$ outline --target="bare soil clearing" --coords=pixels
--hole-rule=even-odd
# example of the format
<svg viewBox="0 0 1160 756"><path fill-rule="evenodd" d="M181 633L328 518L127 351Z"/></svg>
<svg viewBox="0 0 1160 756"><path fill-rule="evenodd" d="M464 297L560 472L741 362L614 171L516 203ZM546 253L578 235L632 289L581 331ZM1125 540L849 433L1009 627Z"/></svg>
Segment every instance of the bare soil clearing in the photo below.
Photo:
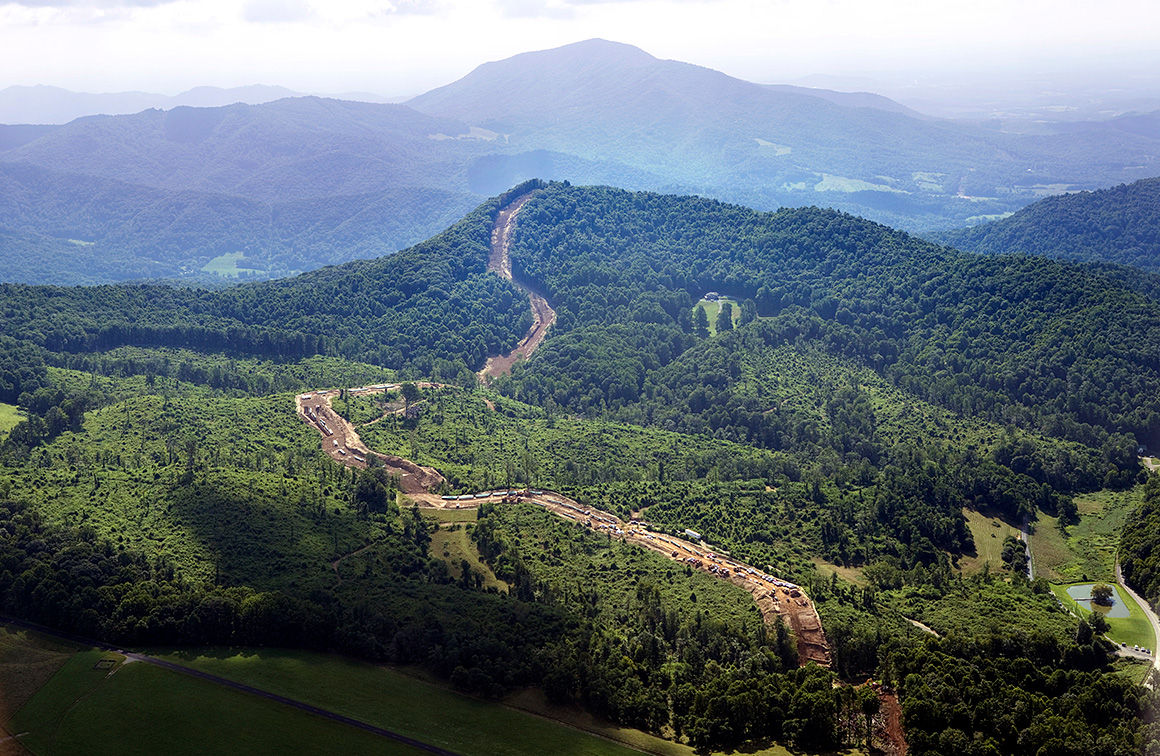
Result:
<svg viewBox="0 0 1160 756"><path fill-rule="evenodd" d="M478 374L480 382L485 383L492 378L508 373L517 361L529 357L544 339L548 330L555 321L556 315L544 297L525 284L514 280L511 269L510 252L511 240L518 212L534 193L527 193L515 199L497 215L492 235L488 269L513 282L519 289L528 293L531 303L534 319L532 326L516 348L509 354L490 357L484 367Z"/></svg>
<svg viewBox="0 0 1160 756"><path fill-rule="evenodd" d="M377 455L392 474L399 474L402 491L420 506L441 509L474 509L483 501L532 502L559 516L615 538L656 552L672 560L714 575L750 592L767 625L775 625L779 618L792 629L798 645L799 662L803 665L812 661L827 667L831 662L831 652L815 607L800 587L717 553L706 545L651 531L644 520L635 519L627 523L610 513L585 507L559 493L533 490L481 492L479 496L444 497L431 492L444 482L443 476L436 470L393 455ZM352 425L333 410L330 402L340 392L330 390L299 395L296 400L299 417L322 434L323 449L334 459L346 465L366 468L366 454L372 453L361 441ZM390 384L347 390L359 394L396 390L397 386ZM435 387L439 384L419 383L419 387Z"/></svg>
<svg viewBox="0 0 1160 756"><path fill-rule="evenodd" d="M332 400L340 394L338 389L298 395L296 399L297 414L305 422L322 434L322 443L324 451L335 460L347 465L365 469L367 465L367 454L372 453L360 439L353 425L332 409ZM402 491L413 498L426 494L430 490L439 486L444 480L443 476L433 468L420 466L406 459L392 455L376 454L390 474L399 476ZM350 389L350 393L370 394L399 389L396 383ZM420 388L442 387L433 383L417 383Z"/></svg>

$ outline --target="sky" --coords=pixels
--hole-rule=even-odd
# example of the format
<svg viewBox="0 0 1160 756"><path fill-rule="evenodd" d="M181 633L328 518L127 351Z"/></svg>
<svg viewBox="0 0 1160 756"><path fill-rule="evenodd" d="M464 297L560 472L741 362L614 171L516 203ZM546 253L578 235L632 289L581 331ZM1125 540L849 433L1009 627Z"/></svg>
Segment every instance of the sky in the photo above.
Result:
<svg viewBox="0 0 1160 756"><path fill-rule="evenodd" d="M790 82L809 75L929 75L948 72L1145 72L1160 69L1160 46L1155 40L1160 4L1149 0L669 0L0 0L0 86L46 84L87 92L142 90L172 95L194 86L276 85L313 93L367 92L388 96L413 95L455 80L483 62L596 37L633 44L658 57L694 63L762 83Z"/></svg>

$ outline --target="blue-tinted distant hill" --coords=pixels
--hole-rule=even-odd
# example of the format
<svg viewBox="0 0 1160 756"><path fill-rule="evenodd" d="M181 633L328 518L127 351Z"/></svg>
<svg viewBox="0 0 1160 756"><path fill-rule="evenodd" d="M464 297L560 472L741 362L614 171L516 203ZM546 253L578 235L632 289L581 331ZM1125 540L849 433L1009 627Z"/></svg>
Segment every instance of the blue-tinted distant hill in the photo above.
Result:
<svg viewBox="0 0 1160 756"><path fill-rule="evenodd" d="M20 241L1 248L11 262L1 274L9 280L59 284L76 280L75 254L88 251L83 280L113 281L146 275L198 277L206 264L224 255L245 255L236 267L266 277L401 249L437 232L484 198L532 177L711 197L765 210L789 206L830 206L913 232L963 227L971 218L1009 213L1053 192L1106 187L1160 172L1160 140L1146 122L1052 134L1010 134L999 128L915 116L884 97L758 85L700 67L656 58L632 46L593 40L484 65L462 79L401 105L296 96L263 104L147 110L131 115L87 117L56 127L10 127L0 130L0 162L8 188L0 197L0 232ZM212 269L231 269L219 259Z"/></svg>
<svg viewBox="0 0 1160 756"><path fill-rule="evenodd" d="M454 120L427 116L404 106L294 97L258 106L239 104L217 108L184 107L112 117L90 116L59 127L6 127L0 135L12 147L0 153L0 246L6 260L0 280L34 283L100 283L143 278L222 279L202 268L223 255L245 256L213 267L247 277L270 278L350 260L391 254L441 231L481 201L484 193L508 187L531 176L565 176L588 182L615 181L630 186L663 184L661 180L634 170L538 149L520 154Z"/></svg>
<svg viewBox="0 0 1160 756"><path fill-rule="evenodd" d="M903 109L852 95L838 98L799 88L772 88L736 79L717 71L675 61L660 60L635 47L599 40L588 41L484 64L460 80L410 100L407 104L430 115L452 118L504 134L510 145L553 150L634 166L701 193L766 209L784 205L830 205L907 229L945 228L975 216L1015 210L1045 195L1072 189L1092 189L1147 177L1160 166L1160 142L1147 132L1088 130L1069 134L1019 135L981 125L916 117Z"/></svg>
<svg viewBox="0 0 1160 756"><path fill-rule="evenodd" d="M1017 252L1071 260L1129 265L1155 273L1160 273L1160 177L1102 190L1051 197L1035 203L1004 219L961 230L935 235L938 240L968 251L993 254Z"/></svg>

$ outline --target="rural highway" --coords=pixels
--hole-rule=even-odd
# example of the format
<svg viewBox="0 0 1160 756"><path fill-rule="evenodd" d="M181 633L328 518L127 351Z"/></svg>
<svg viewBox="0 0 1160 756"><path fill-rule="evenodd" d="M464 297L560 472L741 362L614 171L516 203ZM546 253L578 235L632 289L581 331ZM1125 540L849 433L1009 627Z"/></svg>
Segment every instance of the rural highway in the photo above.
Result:
<svg viewBox="0 0 1160 756"><path fill-rule="evenodd" d="M1118 557L1115 564L1115 572L1117 583L1136 601L1143 611L1151 624L1154 634L1154 646L1151 650L1153 662L1153 672L1160 673L1160 621L1148 602L1146 601L1127 585L1123 579ZM1146 685L1151 688L1150 681L1146 681Z"/></svg>
<svg viewBox="0 0 1160 756"><path fill-rule="evenodd" d="M300 701L208 673L193 669L151 656L125 650L103 643L0 614L0 623L33 631L61 639L74 644L95 648L124 656L128 659L153 665L177 673L200 679L244 693L255 695L323 718L365 731L436 756L462 756L456 753L365 722Z"/></svg>

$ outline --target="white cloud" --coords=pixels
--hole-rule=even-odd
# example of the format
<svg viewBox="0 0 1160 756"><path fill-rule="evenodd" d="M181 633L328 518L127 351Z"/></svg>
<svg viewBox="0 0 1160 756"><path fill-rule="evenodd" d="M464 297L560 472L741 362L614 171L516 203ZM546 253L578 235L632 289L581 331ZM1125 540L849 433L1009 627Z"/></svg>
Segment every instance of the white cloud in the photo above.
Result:
<svg viewBox="0 0 1160 756"><path fill-rule="evenodd" d="M281 23L303 21L313 17L314 13L310 5L303 0L252 0L246 4L243 13L243 18L247 21L253 23Z"/></svg>

